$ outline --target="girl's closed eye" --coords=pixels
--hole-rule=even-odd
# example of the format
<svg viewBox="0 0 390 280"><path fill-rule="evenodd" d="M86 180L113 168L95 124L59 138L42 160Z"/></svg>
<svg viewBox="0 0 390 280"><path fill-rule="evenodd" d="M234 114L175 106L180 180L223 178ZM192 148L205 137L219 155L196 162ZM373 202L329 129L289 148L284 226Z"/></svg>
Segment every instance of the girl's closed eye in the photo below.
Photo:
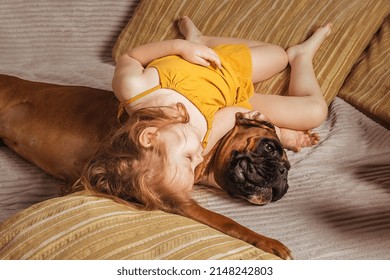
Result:
<svg viewBox="0 0 390 280"><path fill-rule="evenodd" d="M193 157L190 155L186 155L186 158L190 160L191 163L193 161Z"/></svg>

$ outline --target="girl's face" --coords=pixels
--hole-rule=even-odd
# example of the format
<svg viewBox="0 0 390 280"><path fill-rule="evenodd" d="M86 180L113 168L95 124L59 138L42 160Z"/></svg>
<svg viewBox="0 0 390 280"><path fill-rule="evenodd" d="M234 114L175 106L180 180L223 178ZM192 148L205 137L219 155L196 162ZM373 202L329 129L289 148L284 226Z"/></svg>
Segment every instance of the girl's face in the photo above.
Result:
<svg viewBox="0 0 390 280"><path fill-rule="evenodd" d="M186 186L186 189L191 189L194 183L194 176L195 168L204 160L202 155L203 149L201 143L201 133L197 128L187 123L185 124L176 124L160 130L158 137L165 147L167 155L168 169L166 179L168 183L182 186Z"/></svg>

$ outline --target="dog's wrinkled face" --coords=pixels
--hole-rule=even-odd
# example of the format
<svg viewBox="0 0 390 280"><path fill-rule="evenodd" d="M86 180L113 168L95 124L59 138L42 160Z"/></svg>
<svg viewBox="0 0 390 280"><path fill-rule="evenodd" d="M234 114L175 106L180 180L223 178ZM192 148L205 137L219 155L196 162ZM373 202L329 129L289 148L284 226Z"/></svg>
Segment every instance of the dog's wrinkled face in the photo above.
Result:
<svg viewBox="0 0 390 280"><path fill-rule="evenodd" d="M274 126L270 123L265 121L245 118L243 114L238 113L236 116L236 124L232 131L226 135L219 144L217 156L214 162L218 162L218 164L214 164L214 177L219 186L228 192L231 196L243 198L254 204L262 205L272 201L276 201L283 197L288 189L287 177L290 166L287 156L276 134Z"/></svg>

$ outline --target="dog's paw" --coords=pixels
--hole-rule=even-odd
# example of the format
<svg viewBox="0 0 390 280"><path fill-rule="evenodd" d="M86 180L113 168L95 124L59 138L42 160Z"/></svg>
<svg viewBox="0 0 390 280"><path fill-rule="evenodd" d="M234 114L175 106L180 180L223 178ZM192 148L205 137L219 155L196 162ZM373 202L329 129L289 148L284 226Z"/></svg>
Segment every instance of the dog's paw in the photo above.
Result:
<svg viewBox="0 0 390 280"><path fill-rule="evenodd" d="M274 239L268 238L264 238L266 239L262 240L256 244L256 248L257 247L267 252L275 255L285 260L292 260L294 259L291 252L285 245L278 241Z"/></svg>

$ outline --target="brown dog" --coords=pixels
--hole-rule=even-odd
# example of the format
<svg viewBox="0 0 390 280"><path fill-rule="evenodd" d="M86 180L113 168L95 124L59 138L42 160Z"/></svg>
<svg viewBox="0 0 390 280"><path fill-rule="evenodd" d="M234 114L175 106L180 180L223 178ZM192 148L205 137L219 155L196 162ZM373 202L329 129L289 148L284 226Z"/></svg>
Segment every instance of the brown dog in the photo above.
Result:
<svg viewBox="0 0 390 280"><path fill-rule="evenodd" d="M0 137L4 143L21 156L37 165L48 173L71 184L80 176L82 168L94 155L98 148L116 126L116 115L118 103L112 92L77 86L65 86L28 81L5 75L0 75ZM237 114L236 126L213 149L205 158L204 163L197 168L197 182L214 180L214 185L222 188L232 195L242 197L253 203L262 204L281 198L287 190L287 173L289 166L286 155L276 135L272 125L266 122L245 118L243 114ZM228 218L199 206L196 201L185 205L177 204L177 213L208 225L222 232L245 241L257 247L286 259L291 258L289 249L278 241L258 234Z"/></svg>

